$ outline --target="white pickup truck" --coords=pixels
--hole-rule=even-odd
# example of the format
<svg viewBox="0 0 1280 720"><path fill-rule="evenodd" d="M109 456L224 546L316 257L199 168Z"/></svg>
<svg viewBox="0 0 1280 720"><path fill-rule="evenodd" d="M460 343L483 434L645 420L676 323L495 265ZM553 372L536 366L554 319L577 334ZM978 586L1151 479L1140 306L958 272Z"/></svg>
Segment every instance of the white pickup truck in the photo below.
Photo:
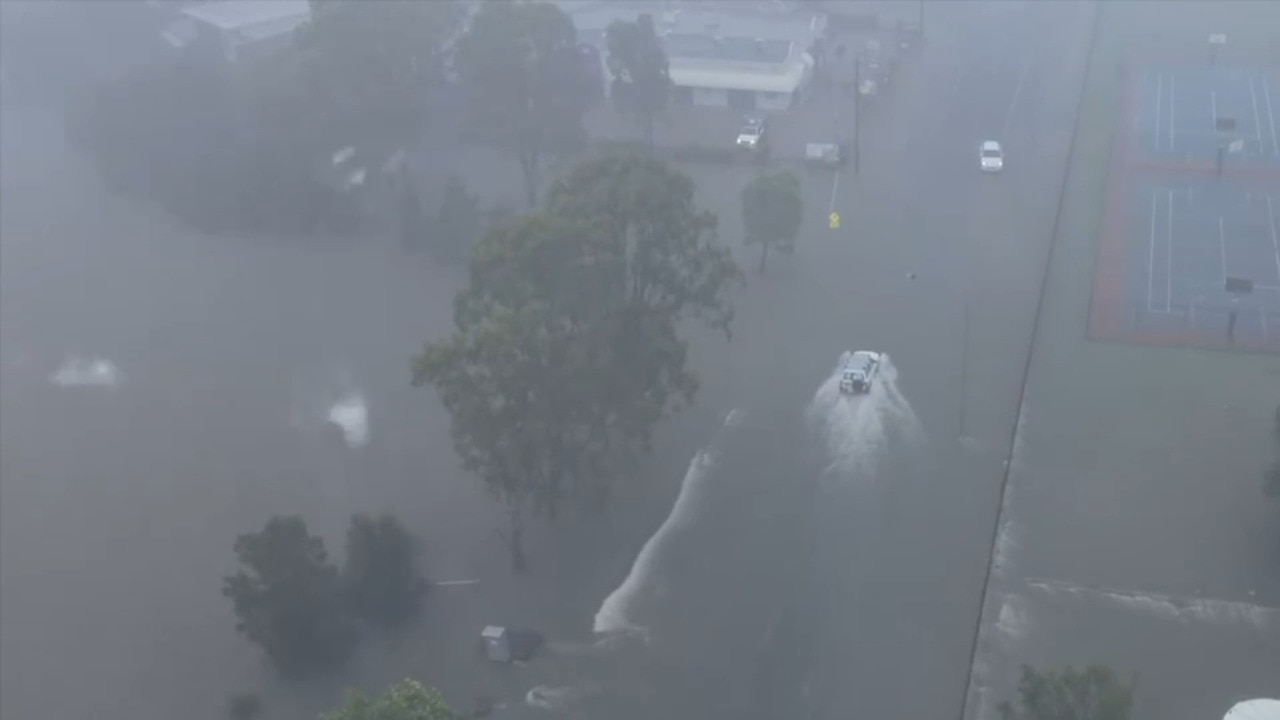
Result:
<svg viewBox="0 0 1280 720"><path fill-rule="evenodd" d="M1280 700L1262 698L1242 701L1233 706L1226 714L1223 720L1280 720Z"/></svg>

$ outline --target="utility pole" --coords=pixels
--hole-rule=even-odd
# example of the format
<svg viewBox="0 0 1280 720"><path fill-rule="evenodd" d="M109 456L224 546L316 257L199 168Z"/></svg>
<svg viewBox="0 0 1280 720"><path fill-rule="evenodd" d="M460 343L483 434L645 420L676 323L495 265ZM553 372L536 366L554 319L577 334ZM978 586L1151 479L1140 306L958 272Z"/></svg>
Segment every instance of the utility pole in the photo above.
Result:
<svg viewBox="0 0 1280 720"><path fill-rule="evenodd" d="M960 364L960 393L958 425L958 437L962 440L967 437L966 431L967 421L968 380L970 319L970 300L968 291L966 287L963 303L962 338L962 354Z"/></svg>
<svg viewBox="0 0 1280 720"><path fill-rule="evenodd" d="M859 175L860 155L860 134L861 118L860 114L861 100L861 62L860 55L855 55L854 89L854 114L853 153L853 171L855 175Z"/></svg>

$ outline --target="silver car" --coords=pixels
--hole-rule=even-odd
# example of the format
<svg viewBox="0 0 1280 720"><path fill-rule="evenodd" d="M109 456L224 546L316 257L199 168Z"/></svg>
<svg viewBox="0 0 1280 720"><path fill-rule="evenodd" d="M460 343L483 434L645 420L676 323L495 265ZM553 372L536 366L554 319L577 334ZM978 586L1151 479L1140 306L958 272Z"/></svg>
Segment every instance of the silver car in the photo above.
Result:
<svg viewBox="0 0 1280 720"><path fill-rule="evenodd" d="M881 353L866 351L856 351L848 354L841 369L839 387L841 392L845 394L865 394L870 392L873 380L878 371L881 360Z"/></svg>

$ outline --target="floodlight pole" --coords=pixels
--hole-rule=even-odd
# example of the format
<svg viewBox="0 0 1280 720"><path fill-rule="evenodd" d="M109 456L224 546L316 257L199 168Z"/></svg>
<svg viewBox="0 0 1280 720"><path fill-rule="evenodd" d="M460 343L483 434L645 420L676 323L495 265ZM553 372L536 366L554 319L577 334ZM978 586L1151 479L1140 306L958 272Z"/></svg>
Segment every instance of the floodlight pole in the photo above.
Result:
<svg viewBox="0 0 1280 720"><path fill-rule="evenodd" d="M855 175L859 175L860 157L860 136L861 116L860 112L861 102L860 96L861 74L861 63L860 56L855 56L854 90L854 114L853 153L853 171Z"/></svg>
<svg viewBox="0 0 1280 720"><path fill-rule="evenodd" d="M958 413L958 437L962 439L966 437L967 415L968 380L970 320L970 301L968 287L969 281L966 277L966 286L964 290L962 329L962 352L960 364L960 397Z"/></svg>

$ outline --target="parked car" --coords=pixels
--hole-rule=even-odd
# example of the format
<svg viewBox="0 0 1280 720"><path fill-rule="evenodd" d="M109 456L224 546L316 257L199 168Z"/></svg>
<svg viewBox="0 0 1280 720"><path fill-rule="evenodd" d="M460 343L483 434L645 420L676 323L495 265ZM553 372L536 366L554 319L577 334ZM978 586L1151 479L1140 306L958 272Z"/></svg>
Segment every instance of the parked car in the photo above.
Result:
<svg viewBox="0 0 1280 720"><path fill-rule="evenodd" d="M754 117L747 117L739 130L736 141L736 146L741 149L753 152L761 152L767 147L767 127L765 122L762 118Z"/></svg>

